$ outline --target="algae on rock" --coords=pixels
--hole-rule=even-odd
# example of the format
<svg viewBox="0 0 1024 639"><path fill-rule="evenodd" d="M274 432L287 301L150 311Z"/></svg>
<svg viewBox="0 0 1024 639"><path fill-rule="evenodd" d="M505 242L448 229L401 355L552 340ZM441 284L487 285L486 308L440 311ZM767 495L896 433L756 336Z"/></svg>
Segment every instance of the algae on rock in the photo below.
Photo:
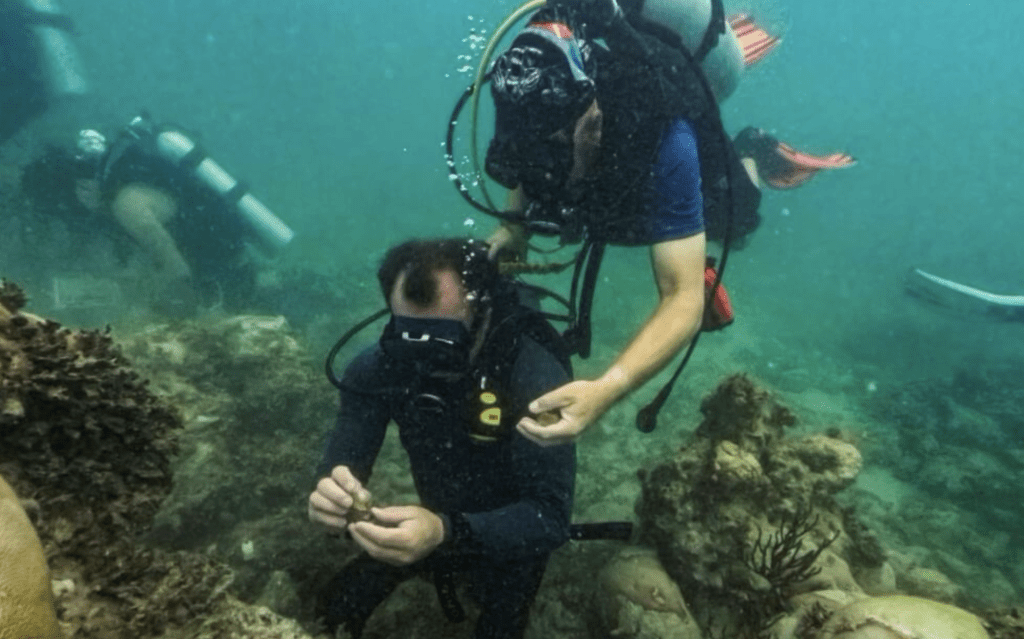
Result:
<svg viewBox="0 0 1024 639"><path fill-rule="evenodd" d="M838 562L850 540L843 531L844 516L832 496L853 482L861 466L861 457L854 445L822 434L798 438L785 438L783 429L796 423L793 414L744 375L729 376L702 404L703 420L692 439L671 458L640 472L642 492L637 508L641 523L640 542L655 548L668 573L680 586L685 599L697 613L712 616L716 607L726 606L742 612L741 627L759 627L780 609L782 602L800 590L818 587L811 583L826 561ZM838 539L828 554L823 551Z"/></svg>

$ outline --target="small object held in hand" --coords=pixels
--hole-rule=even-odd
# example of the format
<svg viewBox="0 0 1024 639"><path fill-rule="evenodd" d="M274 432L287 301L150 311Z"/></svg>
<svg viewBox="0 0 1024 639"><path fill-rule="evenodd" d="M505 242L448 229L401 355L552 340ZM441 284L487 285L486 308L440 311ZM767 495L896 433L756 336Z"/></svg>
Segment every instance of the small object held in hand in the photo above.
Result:
<svg viewBox="0 0 1024 639"><path fill-rule="evenodd" d="M542 413L541 413L536 417L536 421L543 426L550 426L560 421L561 417L557 411L547 411Z"/></svg>
<svg viewBox="0 0 1024 639"><path fill-rule="evenodd" d="M368 492L366 497L361 498L356 495L353 499L353 503L348 512L347 519L349 523L354 523L364 521L368 521L372 519L371 509L375 506L372 496Z"/></svg>

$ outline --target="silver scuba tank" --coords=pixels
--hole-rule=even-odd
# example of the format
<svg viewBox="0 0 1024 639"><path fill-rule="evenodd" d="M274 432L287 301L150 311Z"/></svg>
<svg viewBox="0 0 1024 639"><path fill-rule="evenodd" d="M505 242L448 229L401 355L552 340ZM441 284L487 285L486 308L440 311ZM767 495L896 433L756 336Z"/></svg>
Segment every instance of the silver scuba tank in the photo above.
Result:
<svg viewBox="0 0 1024 639"><path fill-rule="evenodd" d="M294 238L294 232L267 207L246 190L235 202L235 206L259 239L262 245L272 251L280 250ZM198 179L223 197L235 197L231 192L239 188L239 183L217 163L209 157L203 157L195 166L193 172ZM156 149L162 156L177 164L196 149L196 143L183 133L175 130L165 130L156 135Z"/></svg>
<svg viewBox="0 0 1024 639"><path fill-rule="evenodd" d="M676 32L689 51L694 52L699 48L712 18L712 0L644 0L640 12L641 16ZM721 103L732 94L739 82L744 66L743 54L738 39L726 20L725 32L721 34L715 47L710 50L701 65L717 100Z"/></svg>

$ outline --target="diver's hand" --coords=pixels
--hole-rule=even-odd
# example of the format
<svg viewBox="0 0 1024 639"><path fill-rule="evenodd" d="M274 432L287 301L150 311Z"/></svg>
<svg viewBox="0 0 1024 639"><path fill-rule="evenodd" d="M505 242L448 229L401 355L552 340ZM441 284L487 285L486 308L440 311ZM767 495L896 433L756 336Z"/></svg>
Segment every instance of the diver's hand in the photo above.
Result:
<svg viewBox="0 0 1024 639"><path fill-rule="evenodd" d="M568 443L576 439L613 404L625 393L627 387L618 371L614 369L599 380L593 381L582 380L571 382L540 397L529 405L530 412L537 416L552 411L560 413L560 419L555 423L544 425L532 417L525 417L517 424L517 430L525 437L542 446L550 446Z"/></svg>
<svg viewBox="0 0 1024 639"><path fill-rule="evenodd" d="M524 261L527 250L527 239L525 231L521 225L506 224L502 223L487 240L488 248L488 257L493 261Z"/></svg>
<svg viewBox="0 0 1024 639"><path fill-rule="evenodd" d="M394 566L407 565L418 561L433 552L444 540L444 525L439 516L421 506L396 506L372 509L373 520L351 524L349 528L352 537L371 557Z"/></svg>
<svg viewBox="0 0 1024 639"><path fill-rule="evenodd" d="M322 524L335 529L344 530L349 524L347 517L350 510L357 500L368 502L370 498L370 494L352 474L347 466L340 465L333 468L330 475L321 479L318 483L315 491L310 494L308 505L308 516L311 521Z"/></svg>

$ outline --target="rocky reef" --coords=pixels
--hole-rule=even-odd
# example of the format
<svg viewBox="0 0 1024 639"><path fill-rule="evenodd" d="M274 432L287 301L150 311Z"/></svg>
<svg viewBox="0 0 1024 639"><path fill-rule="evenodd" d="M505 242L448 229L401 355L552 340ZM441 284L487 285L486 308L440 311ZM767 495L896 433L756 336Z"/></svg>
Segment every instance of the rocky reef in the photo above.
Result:
<svg viewBox="0 0 1024 639"><path fill-rule="evenodd" d="M306 520L305 503L325 436L332 426L336 397L304 345L281 317L234 316L147 326L131 334L72 331L17 310L25 299L14 286L0 289L0 472L23 497L19 503L38 531L53 578L57 617L66 636L87 639L229 639L244 637L310 638L317 631L311 605L319 588L357 550L352 542L328 536ZM615 636L621 639L840 639L943 639L939 627L955 627L964 639L1024 637L1021 610L970 614L963 581L895 550L876 531L881 518L864 516L871 501L847 498L863 464L855 439L842 424L798 425L796 414L748 377L736 374L725 379L701 404L702 420L681 448L660 454L640 471L637 544L597 541L570 544L555 553L533 609L527 636L560 639ZM444 620L431 584L415 580L402 585L371 619L364 637L472 635L472 623L454 625ZM390 435L377 462L370 490L385 504L416 501L403 451ZM930 502L918 501L919 520L900 509L904 535L942 537L941 525L924 526ZM901 451L929 450L928 426L942 416L918 424L902 435ZM925 394L905 414L889 415L892 422L929 414L935 396ZM613 477L601 484L588 474L578 478L584 495L615 485ZM637 456L619 455L618 479L632 475ZM634 493L621 489L604 498L629 503ZM462 595L471 619L475 613L466 592ZM928 467L920 453L918 471Z"/></svg>
<svg viewBox="0 0 1024 639"><path fill-rule="evenodd" d="M233 578L232 571L221 561L205 553L178 551L142 541L172 488L173 460L183 428L181 413L142 378L107 332L70 330L19 310L25 298L18 288L5 282L0 291L0 472L21 497L18 508L3 508L2 530L12 531L25 510L38 533L52 575L19 575L22 580L42 579L56 596L56 610L63 636L110 639L153 637L238 604L227 594ZM237 633L206 634L211 637L256 636L244 628L266 628L269 611L259 619L233 611ZM0 578L10 578L7 563L0 567Z"/></svg>
<svg viewBox="0 0 1024 639"><path fill-rule="evenodd" d="M892 426L893 437L879 453L878 460L896 479L913 485L921 494L889 511L878 509L876 517L886 538L904 544L910 560L952 575L959 586L948 594L951 601L976 605L1005 605L1018 601L1024 592L1024 535L1020 523L1024 517L1024 394L1020 381L1024 374L1024 360L968 365L947 379L926 379L905 383L878 395L869 407L879 420ZM937 550L924 552L912 541L926 535Z"/></svg>
<svg viewBox="0 0 1024 639"><path fill-rule="evenodd" d="M30 497L45 516L40 536L57 544L63 554L85 557L103 556L97 549L112 549L146 529L171 483L170 457L174 450L174 434L181 422L173 409L155 397L128 364L107 333L96 331L69 331L56 323L18 312L17 302L23 299L9 283L2 300L13 305L0 312L0 363L2 375L0 425L0 459L20 495ZM83 528L93 531L89 536L78 535Z"/></svg>
<svg viewBox="0 0 1024 639"><path fill-rule="evenodd" d="M965 610L928 598L901 595L900 585L912 581L907 574L919 569L886 550L855 510L837 499L861 472L862 458L851 436L837 428L819 424L821 430L796 436L785 432L797 423L793 413L745 375L733 375L724 380L701 404L703 419L690 440L670 457L640 472L642 491L636 508L640 519L639 546L625 548L604 567L597 609L602 631L617 637L691 639L722 637L768 639L938 639L953 636L968 638L1016 637L1015 610L986 613L984 619Z"/></svg>
<svg viewBox="0 0 1024 639"><path fill-rule="evenodd" d="M52 639L59 636L48 569L40 541L13 489L0 476L0 557L2 564L0 571L0 621L3 625L0 637L41 637L45 639Z"/></svg>
<svg viewBox="0 0 1024 639"><path fill-rule="evenodd" d="M692 439L671 458L640 472L643 493L637 507L641 527L640 542L655 549L661 562L706 627L722 626L732 632L754 633L763 629L774 616L784 611L789 598L800 592L826 588L859 589L851 574L849 563L853 547L864 547L858 555L866 567L877 567L883 559L868 537L856 538L844 531L846 517L833 496L854 481L863 460L855 446L838 437L821 434L787 438L784 431L797 421L792 413L744 375L729 376L701 405L704 418ZM727 623L715 621L719 617L731 619Z"/></svg>
<svg viewBox="0 0 1024 639"><path fill-rule="evenodd" d="M304 501L316 481L313 472L332 422L337 399L316 363L281 316L233 316L220 319L154 325L120 339L127 355L148 377L154 392L180 408L184 426L179 436L181 451L173 463L175 485L156 517L148 539L155 544L183 550L209 550L228 563L235 572L234 591L251 602L261 598L278 611L298 617L309 598L296 591L318 580L310 576L339 567L325 564L322 557L350 553L307 522Z"/></svg>

